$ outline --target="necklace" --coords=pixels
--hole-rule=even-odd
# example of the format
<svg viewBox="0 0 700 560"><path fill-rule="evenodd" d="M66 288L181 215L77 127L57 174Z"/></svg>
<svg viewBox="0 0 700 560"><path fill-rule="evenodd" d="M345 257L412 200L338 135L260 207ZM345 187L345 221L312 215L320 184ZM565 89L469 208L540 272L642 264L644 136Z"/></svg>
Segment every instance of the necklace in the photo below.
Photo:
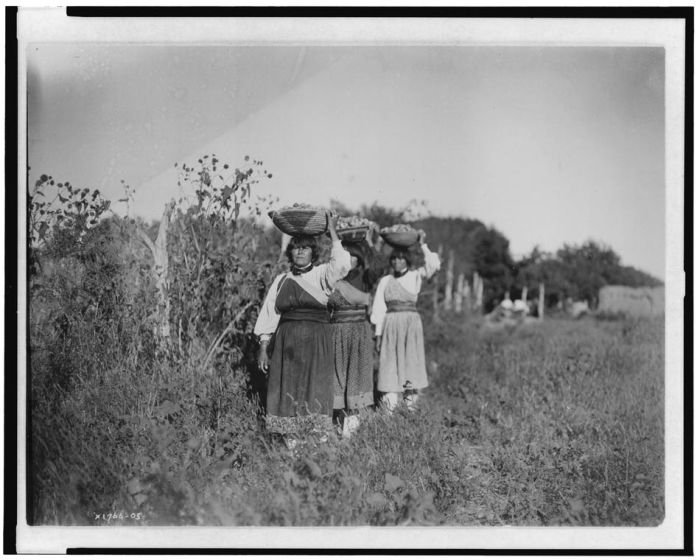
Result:
<svg viewBox="0 0 700 560"><path fill-rule="evenodd" d="M303 273L309 272L313 267L313 266L312 262L310 264L304 267L298 267L295 265L292 266L292 274L295 275L299 275Z"/></svg>

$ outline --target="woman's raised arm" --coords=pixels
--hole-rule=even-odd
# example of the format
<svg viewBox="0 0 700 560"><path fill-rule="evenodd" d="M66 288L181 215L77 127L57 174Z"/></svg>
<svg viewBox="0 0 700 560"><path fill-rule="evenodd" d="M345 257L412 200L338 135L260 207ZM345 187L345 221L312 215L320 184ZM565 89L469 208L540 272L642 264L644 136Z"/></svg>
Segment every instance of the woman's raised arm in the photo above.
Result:
<svg viewBox="0 0 700 560"><path fill-rule="evenodd" d="M329 261L325 267L322 283L325 290L330 292L338 281L345 277L351 268L351 258L350 253L344 249L336 231L336 227L338 216L327 212L327 216L329 227L329 231L332 242L332 247Z"/></svg>
<svg viewBox="0 0 700 560"><path fill-rule="evenodd" d="M420 246L424 256L425 264L421 267L417 269L421 276L425 278L430 278L440 269L441 265L440 258L438 254L431 251L430 250L425 242L426 233L422 230L420 231L419 240Z"/></svg>

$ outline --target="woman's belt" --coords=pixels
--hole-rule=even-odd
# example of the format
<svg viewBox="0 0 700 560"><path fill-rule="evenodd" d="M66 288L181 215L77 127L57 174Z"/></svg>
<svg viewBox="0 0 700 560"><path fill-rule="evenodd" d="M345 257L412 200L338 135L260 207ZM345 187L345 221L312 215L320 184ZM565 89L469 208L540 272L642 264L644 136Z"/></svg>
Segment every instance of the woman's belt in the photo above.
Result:
<svg viewBox="0 0 700 560"><path fill-rule="evenodd" d="M333 309L331 317L331 322L336 323L348 323L363 322L367 320L367 314L364 307L359 307L357 308L349 308Z"/></svg>
<svg viewBox="0 0 700 560"><path fill-rule="evenodd" d="M412 302L387 302L387 313L398 312L404 312L411 311L416 312L417 310L416 304Z"/></svg>
<svg viewBox="0 0 700 560"><path fill-rule="evenodd" d="M308 321L322 323L328 323L330 320L329 312L325 309L295 309L282 313L280 320L280 323L291 321Z"/></svg>

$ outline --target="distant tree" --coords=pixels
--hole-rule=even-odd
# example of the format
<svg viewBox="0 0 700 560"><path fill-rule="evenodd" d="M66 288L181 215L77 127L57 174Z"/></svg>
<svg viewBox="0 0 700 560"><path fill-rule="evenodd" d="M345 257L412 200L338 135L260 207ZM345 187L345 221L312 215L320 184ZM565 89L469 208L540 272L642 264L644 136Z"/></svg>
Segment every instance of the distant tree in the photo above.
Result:
<svg viewBox="0 0 700 560"><path fill-rule="evenodd" d="M620 258L611 248L593 241L588 241L581 246L569 245L565 244L557 253L557 258L565 266L569 282L573 288L572 292L569 296L577 300L586 300L593 308L597 303L598 293L601 287L610 283L610 279L614 277L615 272L620 266Z"/></svg>
<svg viewBox="0 0 700 560"><path fill-rule="evenodd" d="M392 209L379 204L375 201L371 205L363 204L358 211L359 215L375 222L380 228L387 227L404 222L404 209Z"/></svg>
<svg viewBox="0 0 700 560"><path fill-rule="evenodd" d="M337 212L341 216L351 216L357 213L355 210L353 210L348 206L342 202L336 199L331 199L329 205L331 210Z"/></svg>
<svg viewBox="0 0 700 560"><path fill-rule="evenodd" d="M515 264L510 253L509 240L500 232L494 228L483 227L475 231L474 240L473 265L484 281L484 296L485 310L489 311L493 308L495 301L502 299L504 293L512 288L515 270Z"/></svg>
<svg viewBox="0 0 700 560"><path fill-rule="evenodd" d="M427 236L427 240L433 250L442 245L446 256L450 250L454 251L455 261L454 275L462 273L467 277L471 276L476 269L474 258L474 251L478 237L477 233L485 228L484 224L478 220L455 217L438 217L432 216L413 222L414 227L425 230Z"/></svg>
<svg viewBox="0 0 700 560"><path fill-rule="evenodd" d="M569 268L559 260L555 258L547 258L536 265L534 277L538 279L537 288L540 282L544 284L545 290L545 304L547 308L555 307L560 303L565 301L569 297L574 297L578 290L576 285L571 281Z"/></svg>
<svg viewBox="0 0 700 560"><path fill-rule="evenodd" d="M663 282L649 274L630 266L620 266L608 273L607 280L610 285L623 285L633 287L655 287L663 285Z"/></svg>
<svg viewBox="0 0 700 560"><path fill-rule="evenodd" d="M513 289L517 295L523 288L527 288L529 297L534 297L539 289L540 283L544 281L543 274L543 263L551 259L551 255L541 250L538 244L531 251L531 252L514 263L515 272L513 284Z"/></svg>
<svg viewBox="0 0 700 560"><path fill-rule="evenodd" d="M554 306L568 298L587 301L592 308L596 306L600 288L606 285L621 285L634 287L662 285L661 281L632 267L622 265L619 255L609 247L594 241L588 241L580 246L566 244L553 255L540 251L538 247L516 264L518 270L516 283L519 287L527 286L529 290L535 289L540 281L545 283L547 307Z"/></svg>

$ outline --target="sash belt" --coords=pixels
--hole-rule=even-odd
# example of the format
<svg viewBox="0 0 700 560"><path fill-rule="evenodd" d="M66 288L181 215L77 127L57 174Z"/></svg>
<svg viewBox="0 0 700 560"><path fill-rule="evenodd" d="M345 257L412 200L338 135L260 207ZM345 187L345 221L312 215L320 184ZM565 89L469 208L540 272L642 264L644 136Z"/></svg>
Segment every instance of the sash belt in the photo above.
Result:
<svg viewBox="0 0 700 560"><path fill-rule="evenodd" d="M408 311L416 312L417 310L416 304L412 302L387 302L387 313L398 312L410 312Z"/></svg>
<svg viewBox="0 0 700 560"><path fill-rule="evenodd" d="M331 316L331 323L348 323L363 322L367 320L367 315L363 306L359 308L354 308L334 309Z"/></svg>
<svg viewBox="0 0 700 560"><path fill-rule="evenodd" d="M322 323L327 323L331 320L328 311L324 309L309 309L301 308L284 312L281 316L280 323L291 321L308 321Z"/></svg>

